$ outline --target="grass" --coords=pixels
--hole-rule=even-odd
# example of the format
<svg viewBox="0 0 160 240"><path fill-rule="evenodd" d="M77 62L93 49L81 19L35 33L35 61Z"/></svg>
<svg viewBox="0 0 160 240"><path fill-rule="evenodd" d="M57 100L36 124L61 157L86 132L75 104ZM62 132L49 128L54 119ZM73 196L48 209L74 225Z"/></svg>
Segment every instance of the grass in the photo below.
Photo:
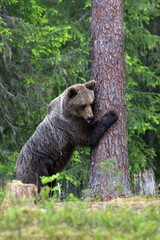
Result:
<svg viewBox="0 0 160 240"><path fill-rule="evenodd" d="M156 240L160 240L160 200L157 198L152 198L134 197L130 199L119 199L104 203L100 202L96 202L92 203L88 201L84 203L78 201L73 198L67 202L61 203L57 203L53 200L43 200L35 206L25 206L25 201L22 201L21 206L13 204L6 208L4 207L0 209L0 240L55 240L88 240L95 239L99 240L103 239L106 240L130 240L134 239Z"/></svg>

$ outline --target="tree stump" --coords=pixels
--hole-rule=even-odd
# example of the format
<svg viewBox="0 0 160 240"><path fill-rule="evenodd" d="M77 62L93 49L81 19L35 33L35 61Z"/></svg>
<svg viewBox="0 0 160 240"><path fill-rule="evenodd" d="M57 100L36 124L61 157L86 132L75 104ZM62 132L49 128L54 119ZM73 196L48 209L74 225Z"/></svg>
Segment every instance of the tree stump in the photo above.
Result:
<svg viewBox="0 0 160 240"><path fill-rule="evenodd" d="M20 205L21 204L21 200L24 199L26 205L34 205L36 201L39 201L39 198L37 188L34 184L24 184L20 181L16 180L13 180L12 183L8 183L6 187L6 196L3 202L2 206L6 206L7 207L11 205L11 203L16 203Z"/></svg>
<svg viewBox="0 0 160 240"><path fill-rule="evenodd" d="M148 169L150 170L144 170L144 172L143 173L139 172L141 173L136 173L134 176L134 187L135 195L143 195L148 196L152 195L156 196L157 195L156 188L155 177L154 172L152 168Z"/></svg>

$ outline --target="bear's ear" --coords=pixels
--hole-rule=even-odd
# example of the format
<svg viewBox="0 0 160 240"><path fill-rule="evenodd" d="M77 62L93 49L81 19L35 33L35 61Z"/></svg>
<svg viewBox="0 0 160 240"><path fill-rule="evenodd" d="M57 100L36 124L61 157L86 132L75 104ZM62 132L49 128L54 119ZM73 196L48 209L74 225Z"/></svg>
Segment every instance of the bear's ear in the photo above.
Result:
<svg viewBox="0 0 160 240"><path fill-rule="evenodd" d="M53 100L48 106L47 110L47 114L49 114L54 107L54 105L55 101Z"/></svg>
<svg viewBox="0 0 160 240"><path fill-rule="evenodd" d="M68 90L68 97L71 98L75 97L77 94L77 92L75 88L74 87L70 87Z"/></svg>
<svg viewBox="0 0 160 240"><path fill-rule="evenodd" d="M91 90L94 90L95 88L96 81L94 80L92 80L84 84L86 87L87 88Z"/></svg>
<svg viewBox="0 0 160 240"><path fill-rule="evenodd" d="M49 114L50 113L52 108L50 104L47 109L47 114Z"/></svg>

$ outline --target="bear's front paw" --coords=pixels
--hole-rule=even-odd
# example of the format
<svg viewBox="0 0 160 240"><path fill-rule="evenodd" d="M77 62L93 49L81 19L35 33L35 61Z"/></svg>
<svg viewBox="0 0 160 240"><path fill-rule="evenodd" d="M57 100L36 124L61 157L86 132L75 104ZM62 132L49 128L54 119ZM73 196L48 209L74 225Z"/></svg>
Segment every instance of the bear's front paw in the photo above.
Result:
<svg viewBox="0 0 160 240"><path fill-rule="evenodd" d="M110 117L114 119L114 121L117 121L118 119L118 112L114 110L111 110L105 114L105 117Z"/></svg>

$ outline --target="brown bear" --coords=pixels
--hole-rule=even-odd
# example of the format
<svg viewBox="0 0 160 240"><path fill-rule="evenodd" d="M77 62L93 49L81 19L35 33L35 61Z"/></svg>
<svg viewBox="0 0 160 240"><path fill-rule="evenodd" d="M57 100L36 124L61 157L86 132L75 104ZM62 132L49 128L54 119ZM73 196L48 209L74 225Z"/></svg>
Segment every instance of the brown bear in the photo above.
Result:
<svg viewBox="0 0 160 240"><path fill-rule="evenodd" d="M110 110L98 121L93 121L94 117L92 106L94 102L94 95L95 81L93 80L84 84L80 84L74 85L65 90L60 96L55 99L49 104L46 118L40 123L35 132L23 147L18 157L15 170L17 178L24 183L32 183L36 185L39 192L42 185L40 176L51 176L63 170L71 157L74 150L77 145L84 146L95 146L106 131L118 118L117 112Z"/></svg>

